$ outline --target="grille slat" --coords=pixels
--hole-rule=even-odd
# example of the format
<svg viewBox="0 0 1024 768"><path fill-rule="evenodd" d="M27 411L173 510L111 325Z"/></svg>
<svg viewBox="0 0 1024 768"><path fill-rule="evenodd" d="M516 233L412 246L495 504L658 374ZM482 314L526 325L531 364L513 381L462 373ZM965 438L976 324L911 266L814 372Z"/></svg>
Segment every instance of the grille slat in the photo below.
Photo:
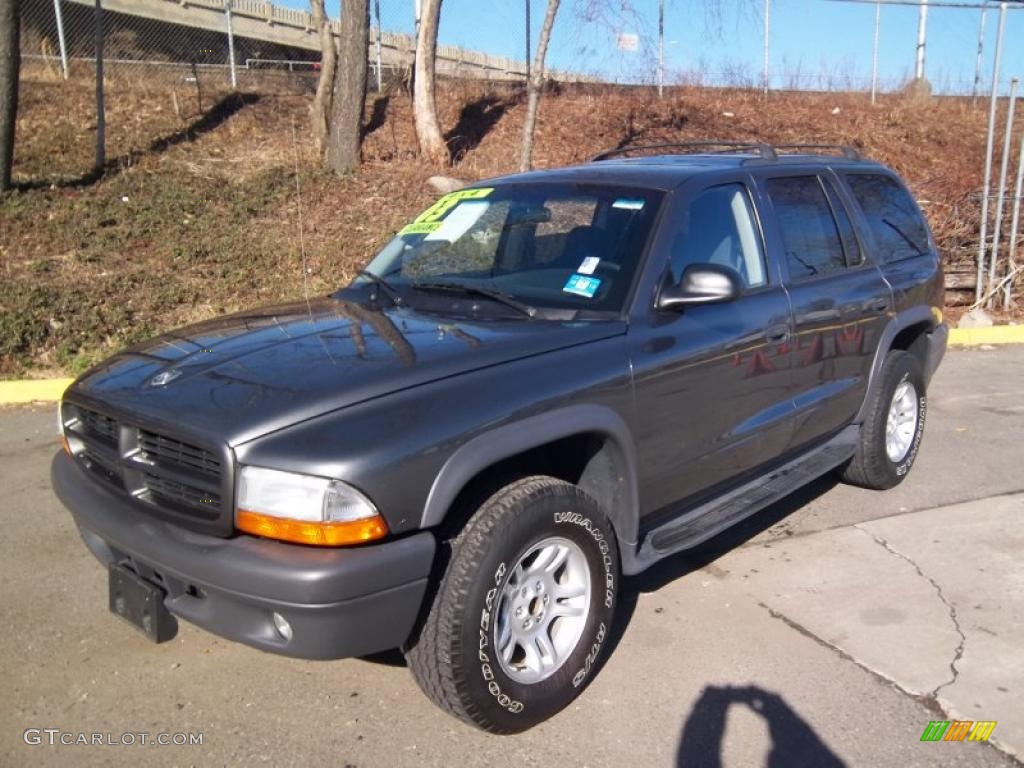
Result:
<svg viewBox="0 0 1024 768"><path fill-rule="evenodd" d="M115 418L75 405L74 409L75 421L68 427L83 440L75 456L90 473L148 506L176 517L211 523L223 520L225 511L221 494L223 471L221 460L210 450L145 429L120 424Z"/></svg>
<svg viewBox="0 0 1024 768"><path fill-rule="evenodd" d="M221 468L219 460L213 453L198 447L144 430L140 430L138 438L139 447L146 457L157 463L165 463L181 465L213 477L219 477Z"/></svg>
<svg viewBox="0 0 1024 768"><path fill-rule="evenodd" d="M187 514L193 514L210 519L215 519L219 516L220 504L219 495L208 493L179 482L144 472L145 485L152 500L159 505L164 505L187 510Z"/></svg>
<svg viewBox="0 0 1024 768"><path fill-rule="evenodd" d="M89 436L93 437L111 446L117 446L119 431L117 423L114 419L90 410L79 409L79 421L83 431Z"/></svg>

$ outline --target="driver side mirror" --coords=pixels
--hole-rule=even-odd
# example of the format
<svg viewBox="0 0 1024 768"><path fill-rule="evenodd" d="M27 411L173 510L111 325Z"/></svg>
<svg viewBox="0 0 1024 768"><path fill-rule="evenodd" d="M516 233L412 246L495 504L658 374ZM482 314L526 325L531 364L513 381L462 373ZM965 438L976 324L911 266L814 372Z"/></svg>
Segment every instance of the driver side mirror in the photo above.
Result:
<svg viewBox="0 0 1024 768"><path fill-rule="evenodd" d="M685 269L679 283L665 286L660 292L656 307L661 310L680 311L687 306L703 304L721 303L734 300L739 297L743 289L742 279L735 269L715 264L692 264Z"/></svg>

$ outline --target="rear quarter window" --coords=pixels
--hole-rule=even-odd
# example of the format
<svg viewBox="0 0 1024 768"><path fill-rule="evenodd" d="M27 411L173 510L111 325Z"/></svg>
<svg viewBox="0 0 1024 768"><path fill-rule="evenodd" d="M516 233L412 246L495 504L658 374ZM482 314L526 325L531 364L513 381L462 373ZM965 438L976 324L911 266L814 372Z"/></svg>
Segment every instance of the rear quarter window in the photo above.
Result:
<svg viewBox="0 0 1024 768"><path fill-rule="evenodd" d="M893 262L927 253L929 249L929 239L927 226L912 198L903 186L890 177L882 174L848 174L845 178L873 234L880 261Z"/></svg>

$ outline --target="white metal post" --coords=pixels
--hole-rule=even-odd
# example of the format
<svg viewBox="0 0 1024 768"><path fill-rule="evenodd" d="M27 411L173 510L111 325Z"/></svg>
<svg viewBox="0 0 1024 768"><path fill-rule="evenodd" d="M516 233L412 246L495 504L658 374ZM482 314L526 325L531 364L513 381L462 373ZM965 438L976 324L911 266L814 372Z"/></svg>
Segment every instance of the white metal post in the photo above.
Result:
<svg viewBox="0 0 1024 768"><path fill-rule="evenodd" d="M978 43L976 59L976 65L974 81L972 88L972 105L976 102L981 83L983 64L984 38L987 16L987 5L983 5L980 16L978 36Z"/></svg>
<svg viewBox="0 0 1024 768"><path fill-rule="evenodd" d="M375 0L374 4L377 23L376 45L375 50L377 75L376 79L377 83L377 93L382 92L382 41L381 43L382 27L379 0Z"/></svg>
<svg viewBox="0 0 1024 768"><path fill-rule="evenodd" d="M1000 5L1000 11L992 79L983 188L977 270L976 295L975 300L980 301L984 291L985 264L988 221L989 198L991 183L992 157L998 98L999 80L1007 3L1003 1Z"/></svg>
<svg viewBox="0 0 1024 768"><path fill-rule="evenodd" d="M67 80L69 72L66 43L61 6L61 0L54 0L55 17L57 29L62 68L63 79Z"/></svg>
<svg viewBox="0 0 1024 768"><path fill-rule="evenodd" d="M872 71L871 88L871 104L876 104L878 80L878 63L880 32L881 10L881 4L880 0L876 0L873 43Z"/></svg>
<svg viewBox="0 0 1024 768"><path fill-rule="evenodd" d="M229 55L230 73L232 89L237 89L237 77L233 30L232 5L232 0L225 0L225 10L227 29Z"/></svg>
<svg viewBox="0 0 1024 768"><path fill-rule="evenodd" d="M763 90L764 96L768 94L770 86L769 53L771 0L764 0L764 52L763 75Z"/></svg>
<svg viewBox="0 0 1024 768"><path fill-rule="evenodd" d="M925 73L925 63L928 7L928 0L922 0L919 6L918 31L918 35L916 55L916 60L915 79L919 81L924 79Z"/></svg>
<svg viewBox="0 0 1024 768"><path fill-rule="evenodd" d="M659 52L658 75L658 90L659 98L663 97L664 81L664 13L665 5L664 0L660 0L659 5Z"/></svg>
<svg viewBox="0 0 1024 768"><path fill-rule="evenodd" d="M1008 272L1013 273L1017 267L1015 257L1017 245L1020 212L1024 182L1024 134L1022 132L1015 188L1015 193L1012 217L1008 261ZM1009 277L1004 287L1004 307L1008 309L1012 301L1012 292L1013 278Z"/></svg>
<svg viewBox="0 0 1024 768"><path fill-rule="evenodd" d="M996 277L999 254L1000 237L1011 148L1018 78L1012 78L1010 87L1004 143L1002 157L995 218L991 256L989 267L989 291L993 290L996 285ZM994 296L989 299L988 306L992 306L994 302Z"/></svg>

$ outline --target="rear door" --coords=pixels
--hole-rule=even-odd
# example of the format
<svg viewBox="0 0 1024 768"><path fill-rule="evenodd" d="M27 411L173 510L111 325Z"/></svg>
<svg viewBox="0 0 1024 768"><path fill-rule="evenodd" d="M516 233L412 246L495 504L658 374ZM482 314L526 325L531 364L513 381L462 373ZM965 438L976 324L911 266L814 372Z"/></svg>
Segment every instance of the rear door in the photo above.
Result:
<svg viewBox="0 0 1024 768"><path fill-rule="evenodd" d="M796 329L792 345L795 417L791 448L799 448L825 439L852 422L864 398L875 350L892 306L891 288L870 258L853 225L847 203L830 172L779 173L767 171L759 176L758 185L772 212L765 225L780 255Z"/></svg>
<svg viewBox="0 0 1024 768"><path fill-rule="evenodd" d="M753 204L750 177L738 172L710 183L695 179L682 188L663 217L657 248L651 255L646 279L649 292L639 299L628 336L637 404L635 431L644 511L671 510L774 459L789 443L792 414L789 339L791 330L788 300L779 275L766 260L760 220ZM727 303L690 306L681 311L659 311L654 307L655 284L663 278L677 282L689 264L712 263L736 269L745 285L741 297Z"/></svg>

